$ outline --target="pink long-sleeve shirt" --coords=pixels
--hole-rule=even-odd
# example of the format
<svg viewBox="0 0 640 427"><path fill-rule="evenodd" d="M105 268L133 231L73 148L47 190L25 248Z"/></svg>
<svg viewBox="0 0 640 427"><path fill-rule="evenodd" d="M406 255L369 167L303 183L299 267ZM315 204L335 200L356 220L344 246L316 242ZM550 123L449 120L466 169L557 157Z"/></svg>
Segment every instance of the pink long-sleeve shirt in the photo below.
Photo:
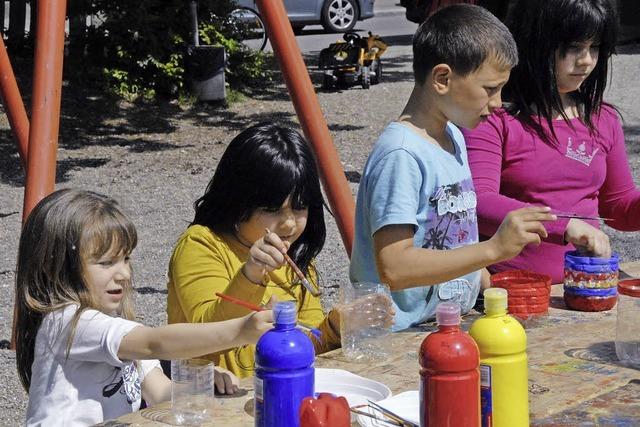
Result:
<svg viewBox="0 0 640 427"><path fill-rule="evenodd" d="M469 163L478 199L478 223L481 236L492 236L508 212L529 205L546 205L558 212L613 218L606 224L618 230L631 231L640 229L640 191L635 187L626 156L623 131L616 112L612 107L604 106L599 114L593 117L598 134L593 136L579 119L570 120L572 127L561 119L552 122L559 142L556 147L545 143L532 132L525 130L521 122L503 110L498 110L486 121L473 130L464 133L468 150ZM517 257L490 267L490 271L502 271L510 269L524 269L549 274L555 284L563 281L564 252L575 249L563 242L568 219L558 219L557 221L544 223L549 235L540 246L528 245ZM586 221L599 228L599 222ZM543 128L548 131L548 126L543 122Z"/></svg>

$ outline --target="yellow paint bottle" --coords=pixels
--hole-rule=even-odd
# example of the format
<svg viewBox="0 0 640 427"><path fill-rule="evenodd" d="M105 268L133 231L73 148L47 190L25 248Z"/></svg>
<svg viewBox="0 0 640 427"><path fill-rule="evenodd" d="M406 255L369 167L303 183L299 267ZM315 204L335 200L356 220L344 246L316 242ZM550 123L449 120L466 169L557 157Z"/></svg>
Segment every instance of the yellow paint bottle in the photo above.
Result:
<svg viewBox="0 0 640 427"><path fill-rule="evenodd" d="M526 333L519 322L507 314L507 290L499 288L491 288L484 292L485 315L474 322L469 332L478 345L480 352L482 427L529 427L528 382L528 371L526 349Z"/></svg>

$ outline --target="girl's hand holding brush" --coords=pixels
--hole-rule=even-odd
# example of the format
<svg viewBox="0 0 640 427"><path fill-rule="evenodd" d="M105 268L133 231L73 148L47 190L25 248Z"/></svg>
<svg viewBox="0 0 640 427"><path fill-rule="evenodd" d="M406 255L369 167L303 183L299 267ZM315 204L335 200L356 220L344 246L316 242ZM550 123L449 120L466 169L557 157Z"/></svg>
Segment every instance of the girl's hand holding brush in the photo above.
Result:
<svg viewBox="0 0 640 427"><path fill-rule="evenodd" d="M314 296L319 296L320 292L311 284L287 253L290 243L281 239L277 234L265 228L265 234L253 244L250 250L249 258L243 268L243 272L248 279L255 283L262 283L264 275L272 271L281 267L287 262L304 287Z"/></svg>
<svg viewBox="0 0 640 427"><path fill-rule="evenodd" d="M285 263L285 255L289 247L289 243L280 239L276 233L272 233L268 231L251 246L248 259L242 269L246 278L255 283L262 283L265 275L272 271L282 267Z"/></svg>

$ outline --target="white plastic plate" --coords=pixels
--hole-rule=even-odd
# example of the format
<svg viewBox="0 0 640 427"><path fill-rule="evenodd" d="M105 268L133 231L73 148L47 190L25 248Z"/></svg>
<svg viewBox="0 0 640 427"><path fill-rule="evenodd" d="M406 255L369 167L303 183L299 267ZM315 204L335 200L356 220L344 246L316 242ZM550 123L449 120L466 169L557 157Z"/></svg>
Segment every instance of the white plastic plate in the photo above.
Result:
<svg viewBox="0 0 640 427"><path fill-rule="evenodd" d="M376 402L379 405L401 417L418 425L420 416L419 409L419 395L418 391L407 391L380 401ZM363 427L389 427L391 424L361 415L357 415L357 422ZM380 412L367 408L362 409L371 413L380 418Z"/></svg>
<svg viewBox="0 0 640 427"><path fill-rule="evenodd" d="M384 384L352 373L348 371L339 369L331 369L315 368L315 391L316 395L320 393L330 393L336 396L344 396L347 400L350 407L362 404L366 404L368 400L377 402L392 396L391 390Z"/></svg>

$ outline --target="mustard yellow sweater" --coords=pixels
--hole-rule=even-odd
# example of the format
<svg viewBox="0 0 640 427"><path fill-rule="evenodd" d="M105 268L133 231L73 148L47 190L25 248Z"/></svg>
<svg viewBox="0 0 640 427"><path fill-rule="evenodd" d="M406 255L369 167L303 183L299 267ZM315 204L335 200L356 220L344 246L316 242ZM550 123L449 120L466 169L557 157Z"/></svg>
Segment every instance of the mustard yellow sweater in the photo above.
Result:
<svg viewBox="0 0 640 427"><path fill-rule="evenodd" d="M169 272L167 312L169 323L193 323L221 321L244 316L251 311L217 297L216 292L227 294L258 305L268 303L273 294L280 301L295 300L298 308L298 321L319 328L322 333L321 340L312 338L317 355L340 346L339 330L332 328L332 324L337 326L338 317L333 311L329 316L325 317L318 297L314 297L308 292L302 293L303 286L294 277L289 267L285 266L270 273L265 286L256 285L245 277L241 269L249 254L249 249L231 236L219 236L207 227L199 225L193 225L188 228L178 240L170 261ZM224 367L240 377L253 376L255 345L232 349L228 351L205 356L215 361L217 366ZM317 284L316 274L311 274L308 278L313 284Z"/></svg>

